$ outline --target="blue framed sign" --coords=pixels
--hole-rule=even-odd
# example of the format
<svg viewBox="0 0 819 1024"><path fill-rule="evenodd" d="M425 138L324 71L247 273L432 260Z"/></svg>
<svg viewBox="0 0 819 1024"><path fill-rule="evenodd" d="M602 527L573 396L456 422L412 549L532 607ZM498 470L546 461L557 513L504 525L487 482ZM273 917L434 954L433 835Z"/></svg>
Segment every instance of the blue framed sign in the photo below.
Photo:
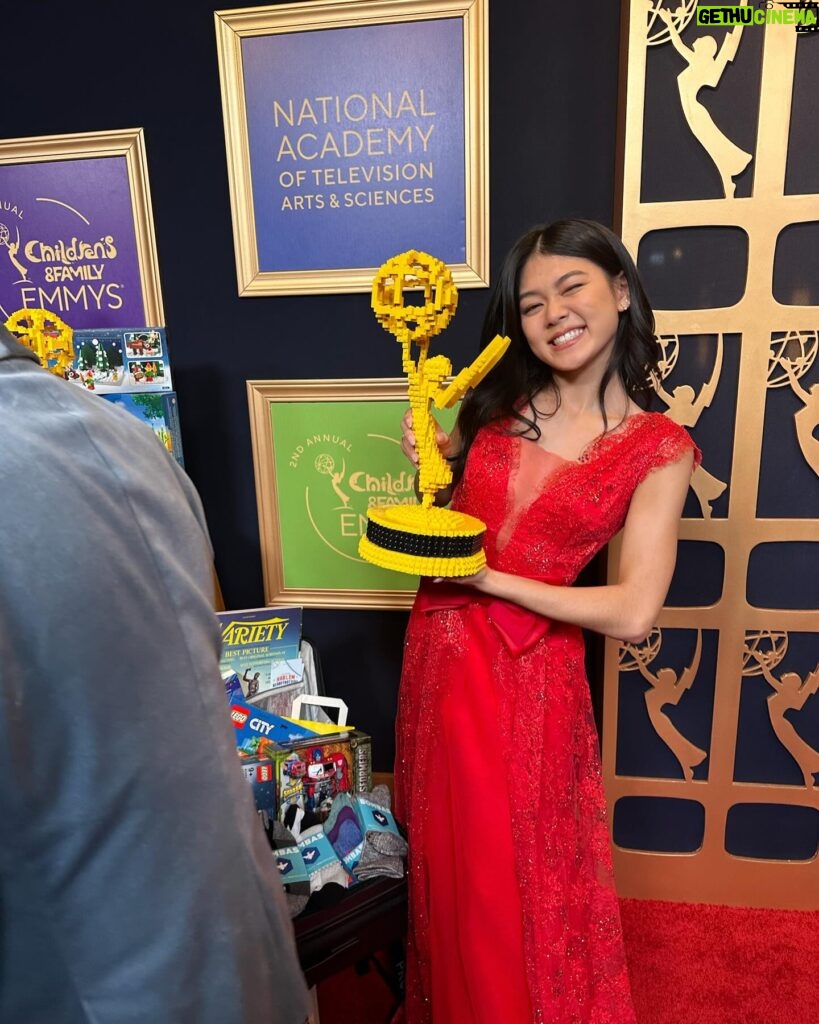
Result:
<svg viewBox="0 0 819 1024"><path fill-rule="evenodd" d="M47 308L76 330L164 324L143 131L139 128L118 131L0 140L0 323L25 308Z"/></svg>
<svg viewBox="0 0 819 1024"><path fill-rule="evenodd" d="M458 287L482 287L488 283L488 208L486 66L487 0L313 0L301 3L215 12L239 295L369 292L376 269L395 252L414 248L431 253L448 264Z"/></svg>

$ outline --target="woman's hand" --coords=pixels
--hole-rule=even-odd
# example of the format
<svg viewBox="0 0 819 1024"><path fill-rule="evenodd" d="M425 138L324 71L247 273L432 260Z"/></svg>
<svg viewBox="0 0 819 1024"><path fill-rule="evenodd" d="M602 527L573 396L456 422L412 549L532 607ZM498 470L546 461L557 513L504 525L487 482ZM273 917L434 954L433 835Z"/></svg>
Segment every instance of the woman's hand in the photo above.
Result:
<svg viewBox="0 0 819 1024"><path fill-rule="evenodd" d="M416 436L413 430L413 421L412 410L408 408L401 422L402 435L401 446L402 450L411 463L417 468L419 464ZM436 431L436 441L442 455L446 458L451 454L452 440L449 434L444 431L434 419Z"/></svg>
<svg viewBox="0 0 819 1024"><path fill-rule="evenodd" d="M415 435L412 429L412 410L408 408L402 419L401 424L402 435L401 444L401 449L410 462L417 467L418 463L418 459Z"/></svg>
<svg viewBox="0 0 819 1024"><path fill-rule="evenodd" d="M433 583L452 583L470 586L474 589L481 591L487 589L492 571L488 566L485 566L475 574L468 576L446 577L437 577L433 579Z"/></svg>

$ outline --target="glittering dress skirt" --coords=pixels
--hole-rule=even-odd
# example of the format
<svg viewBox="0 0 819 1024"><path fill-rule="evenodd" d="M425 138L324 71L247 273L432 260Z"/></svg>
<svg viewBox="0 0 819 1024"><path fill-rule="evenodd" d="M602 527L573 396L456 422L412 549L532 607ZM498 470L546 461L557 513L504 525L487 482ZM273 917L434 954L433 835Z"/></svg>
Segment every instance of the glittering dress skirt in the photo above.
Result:
<svg viewBox="0 0 819 1024"><path fill-rule="evenodd" d="M396 812L410 830L410 908L406 1024L634 1024L611 857L597 740L585 674L583 640L579 628L549 620L457 584L422 582L408 626L397 723ZM674 461L694 447L687 432L662 415L642 412L588 447L578 461L568 461L493 427L479 432L452 506L482 519L487 526L485 546L489 564L497 569L566 586L622 526L633 490L652 469Z"/></svg>

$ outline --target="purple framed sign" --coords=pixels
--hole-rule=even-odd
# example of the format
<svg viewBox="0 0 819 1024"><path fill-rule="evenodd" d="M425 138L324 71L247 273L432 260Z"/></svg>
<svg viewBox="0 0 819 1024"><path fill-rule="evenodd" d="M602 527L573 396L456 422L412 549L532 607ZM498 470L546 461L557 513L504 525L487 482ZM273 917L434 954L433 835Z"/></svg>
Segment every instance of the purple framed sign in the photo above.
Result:
<svg viewBox="0 0 819 1024"><path fill-rule="evenodd" d="M488 282L488 203L486 71L487 0L313 0L309 2L215 12L239 295L369 292L376 269L397 252L418 248L448 263L458 287L482 287Z"/></svg>
<svg viewBox="0 0 819 1024"><path fill-rule="evenodd" d="M0 319L5 320L20 309L48 308L75 330L139 325L164 326L164 321L142 129L110 132L0 140Z"/></svg>

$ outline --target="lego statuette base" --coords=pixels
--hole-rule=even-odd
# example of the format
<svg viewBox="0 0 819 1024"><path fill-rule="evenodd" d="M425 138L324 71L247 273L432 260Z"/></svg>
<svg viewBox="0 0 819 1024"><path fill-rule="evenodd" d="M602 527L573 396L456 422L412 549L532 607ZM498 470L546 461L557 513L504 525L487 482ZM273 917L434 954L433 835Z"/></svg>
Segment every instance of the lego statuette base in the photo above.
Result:
<svg viewBox="0 0 819 1024"><path fill-rule="evenodd" d="M366 560L381 567L414 575L442 577L460 577L472 575L484 567L487 562L481 546L486 526L479 520L464 513L436 507L426 508L420 505L402 505L368 510L368 530L359 543L359 554Z"/></svg>

